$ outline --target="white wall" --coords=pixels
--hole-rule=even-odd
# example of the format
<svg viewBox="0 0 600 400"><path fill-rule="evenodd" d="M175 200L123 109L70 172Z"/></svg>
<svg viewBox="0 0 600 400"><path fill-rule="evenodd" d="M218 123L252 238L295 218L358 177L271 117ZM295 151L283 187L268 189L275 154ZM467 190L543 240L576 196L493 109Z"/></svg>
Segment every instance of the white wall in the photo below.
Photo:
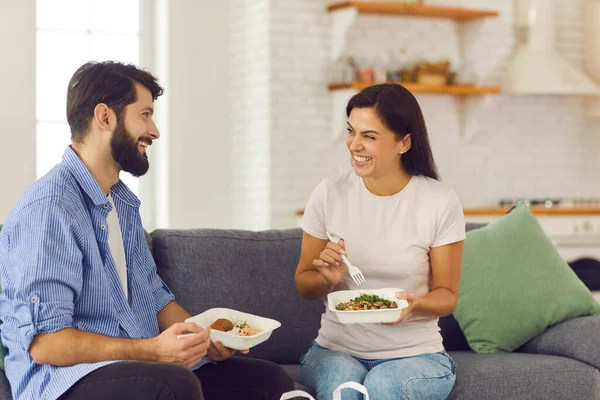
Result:
<svg viewBox="0 0 600 400"><path fill-rule="evenodd" d="M271 227L280 228L298 225L295 210L302 207L307 197L321 179L336 172L330 168L338 161L345 167L350 166L346 158L340 160L339 153L331 139L329 95L327 88L327 74L330 44L329 37L329 16L325 11L324 1L284 0L271 0L271 19L270 42L272 58L270 72L273 80L270 89L272 100L270 114L272 123L271 138L271 148L272 166L270 171L272 184L271 193Z"/></svg>
<svg viewBox="0 0 600 400"><path fill-rule="evenodd" d="M231 98L229 2L181 0L177 1L159 1L158 8L164 18L163 35L158 38L162 46L158 52L155 72L165 87L165 95L156 103L162 137L151 150L153 172L142 180L157 179L153 193L144 188L144 206L158 214L158 218L148 218L150 229L157 227L229 227L231 223ZM17 199L35 179L35 39L36 29L35 0L0 0L0 87L4 90L0 100L0 117L3 124L0 133L0 183L2 187L0 198L0 224L4 220Z"/></svg>
<svg viewBox="0 0 600 400"><path fill-rule="evenodd" d="M232 197L233 226L240 228L265 229L271 226L271 185L270 172L272 167L271 160L271 125L270 112L271 96L270 92L271 82L270 66L271 62L269 8L271 0L231 0L231 19L230 23L231 35L232 89L232 150L233 154Z"/></svg>
<svg viewBox="0 0 600 400"><path fill-rule="evenodd" d="M35 0L1 0L0 5L0 87L2 91L0 98L0 119L1 123L0 138L0 223L4 222L10 210L20 196L35 179L35 35L36 31Z"/></svg>
<svg viewBox="0 0 600 400"><path fill-rule="evenodd" d="M211 227L229 227L231 223L231 83L229 43L230 33L229 25L230 17L229 1L210 1L180 0L176 1L166 1L159 5L159 12L167 19L164 34L159 40L164 41L158 53L157 75L165 85L165 95L157 103L157 110L163 106L169 114L164 118L157 117L162 137L156 144L157 153L166 152L160 156L157 164L158 186L156 190L161 193L155 197L160 216L156 227L188 228Z"/></svg>

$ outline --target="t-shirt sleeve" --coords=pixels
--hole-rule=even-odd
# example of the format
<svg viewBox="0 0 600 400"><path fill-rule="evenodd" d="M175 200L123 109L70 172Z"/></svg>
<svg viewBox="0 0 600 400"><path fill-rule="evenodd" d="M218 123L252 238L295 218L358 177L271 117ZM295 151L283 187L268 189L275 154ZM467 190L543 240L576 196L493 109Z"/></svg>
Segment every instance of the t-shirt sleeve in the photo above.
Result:
<svg viewBox="0 0 600 400"><path fill-rule="evenodd" d="M465 239L466 235L465 230L465 223L462 205L458 197L454 191L450 191L446 204L440 211L438 215L437 227L434 240L431 247L437 247L457 242Z"/></svg>
<svg viewBox="0 0 600 400"><path fill-rule="evenodd" d="M310 196L302 219L301 226L304 232L319 239L327 239L326 231L327 231L325 219L326 184L326 181L321 181L317 187L313 191Z"/></svg>

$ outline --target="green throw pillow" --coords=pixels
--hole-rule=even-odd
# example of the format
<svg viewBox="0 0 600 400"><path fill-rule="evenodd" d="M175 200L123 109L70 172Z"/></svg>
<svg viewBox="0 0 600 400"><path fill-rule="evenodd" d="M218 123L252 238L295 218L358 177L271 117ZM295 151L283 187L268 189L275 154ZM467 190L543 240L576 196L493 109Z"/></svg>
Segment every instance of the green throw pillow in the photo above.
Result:
<svg viewBox="0 0 600 400"><path fill-rule="evenodd" d="M512 212L482 228L468 232L465 240L459 298L454 314L471 348L478 353L511 352L545 330L550 326L575 317L600 313L600 305L558 252L551 241L546 235L535 217L524 204L520 203Z"/></svg>

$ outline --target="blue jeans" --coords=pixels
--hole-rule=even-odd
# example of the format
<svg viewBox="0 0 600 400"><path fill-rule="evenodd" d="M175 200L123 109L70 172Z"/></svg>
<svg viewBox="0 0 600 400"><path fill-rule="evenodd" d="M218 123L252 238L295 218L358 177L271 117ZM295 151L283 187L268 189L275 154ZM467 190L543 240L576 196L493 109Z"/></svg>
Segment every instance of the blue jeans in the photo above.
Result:
<svg viewBox="0 0 600 400"><path fill-rule="evenodd" d="M353 381L363 384L367 389L371 400L385 400L398 399L423 400L427 399L438 400L446 399L453 387L455 380L455 363L446 352L424 354L410 357L375 360L366 360L328 349L315 343L301 359L301 377L304 384L314 389L317 393L317 400L331 400L333 391L341 384L348 381ZM362 400L362 394L345 388L342 392L342 400Z"/></svg>

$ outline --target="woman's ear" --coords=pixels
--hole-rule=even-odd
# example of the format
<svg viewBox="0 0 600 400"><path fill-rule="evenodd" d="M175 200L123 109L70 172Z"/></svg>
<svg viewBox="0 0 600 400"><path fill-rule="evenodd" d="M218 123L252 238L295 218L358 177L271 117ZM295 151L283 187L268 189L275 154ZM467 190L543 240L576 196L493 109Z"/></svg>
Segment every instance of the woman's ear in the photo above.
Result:
<svg viewBox="0 0 600 400"><path fill-rule="evenodd" d="M411 147L411 134L409 133L407 133L400 143L401 143L401 150L400 150L402 154L406 153Z"/></svg>

